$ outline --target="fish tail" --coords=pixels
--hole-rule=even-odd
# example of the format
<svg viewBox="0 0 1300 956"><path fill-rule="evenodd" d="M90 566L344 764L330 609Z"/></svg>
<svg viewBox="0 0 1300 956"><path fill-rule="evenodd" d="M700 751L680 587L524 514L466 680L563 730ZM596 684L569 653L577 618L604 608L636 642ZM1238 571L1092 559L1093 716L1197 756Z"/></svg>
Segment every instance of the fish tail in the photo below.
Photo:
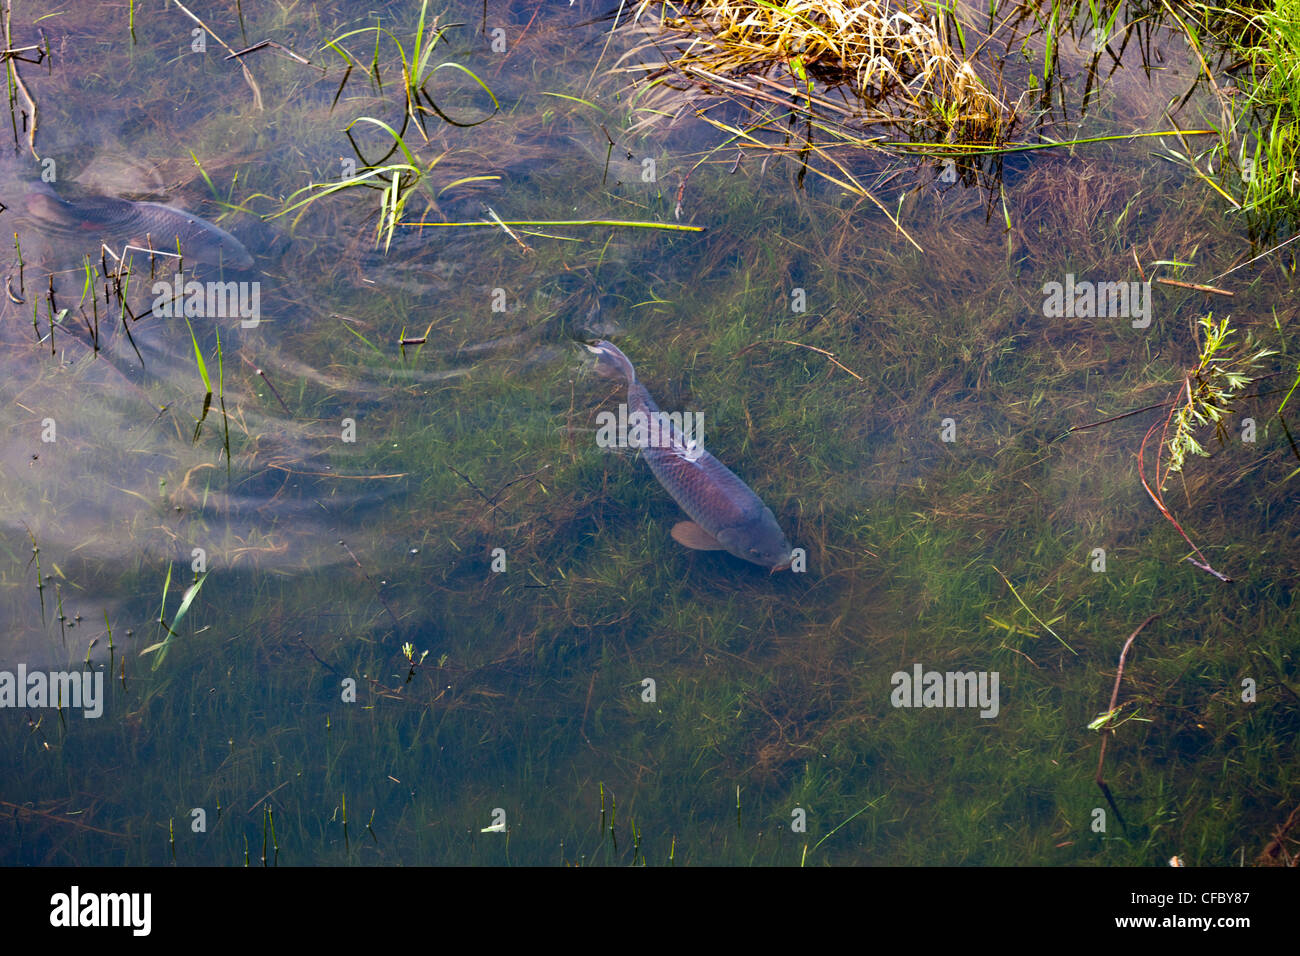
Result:
<svg viewBox="0 0 1300 956"><path fill-rule="evenodd" d="M596 372L604 377L621 379L630 385L636 381L636 377L634 367L630 360L621 350L610 342L605 340L600 340L593 344L589 344L585 347L598 357L595 368Z"/></svg>

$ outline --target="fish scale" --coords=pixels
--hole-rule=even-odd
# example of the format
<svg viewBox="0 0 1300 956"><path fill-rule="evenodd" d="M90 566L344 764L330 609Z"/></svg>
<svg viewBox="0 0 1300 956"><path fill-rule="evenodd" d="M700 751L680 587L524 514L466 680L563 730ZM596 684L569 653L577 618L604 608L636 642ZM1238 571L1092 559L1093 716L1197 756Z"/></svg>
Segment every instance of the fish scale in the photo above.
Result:
<svg viewBox="0 0 1300 956"><path fill-rule="evenodd" d="M700 449L695 461L690 460L686 440L673 423L668 421L667 437L661 429L655 437L658 442L641 447L641 454L659 481L690 517L698 523L720 527L742 523L763 509L763 504L741 479L706 450ZM642 383L635 382L629 387L628 398L629 411L640 410L649 417L660 410Z"/></svg>
<svg viewBox="0 0 1300 956"><path fill-rule="evenodd" d="M697 538L693 529L674 528L674 538L689 547L723 549L743 559L778 571L790 565L791 548L769 507L735 474L701 446L690 446L676 425L666 419L667 428L650 431L648 443L639 450L659 482L706 536ZM610 342L603 340L586 347L598 356L597 371L607 377L621 378L628 386L627 401L629 412L642 412L649 419L660 411L645 386L636 380L634 367L625 354Z"/></svg>

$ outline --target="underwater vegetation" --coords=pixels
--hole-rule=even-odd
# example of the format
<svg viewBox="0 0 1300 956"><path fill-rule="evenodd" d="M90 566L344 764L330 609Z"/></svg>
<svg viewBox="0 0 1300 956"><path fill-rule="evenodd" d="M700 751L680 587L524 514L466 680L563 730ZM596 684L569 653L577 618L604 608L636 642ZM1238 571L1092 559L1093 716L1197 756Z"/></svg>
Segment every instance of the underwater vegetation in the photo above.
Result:
<svg viewBox="0 0 1300 956"><path fill-rule="evenodd" d="M15 2L5 24L12 127L0 173L0 220L15 237L0 328L0 720L0 845L9 864L1086 865L1294 865L1300 833L1300 672L1296 659L1300 468L1295 418L1295 0L1224 9L1186 3L593 2L170 3L43 11ZM671 468L698 449L676 431L641 461L601 446L602 417L619 404L701 413L715 480L700 503ZM100 676L99 718L67 694L18 697L22 673ZM720 512L725 504L751 521L737 538ZM144 246L117 261L101 248Z"/></svg>

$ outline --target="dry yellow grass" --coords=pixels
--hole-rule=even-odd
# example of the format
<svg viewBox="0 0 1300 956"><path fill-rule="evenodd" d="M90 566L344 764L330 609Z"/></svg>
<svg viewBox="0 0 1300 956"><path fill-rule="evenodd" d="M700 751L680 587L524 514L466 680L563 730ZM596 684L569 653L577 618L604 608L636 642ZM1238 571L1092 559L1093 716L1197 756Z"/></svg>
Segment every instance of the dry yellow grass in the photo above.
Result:
<svg viewBox="0 0 1300 956"><path fill-rule="evenodd" d="M658 21L659 34L673 37L677 48L670 56L671 65L689 78L767 76L780 66L798 91L811 92L808 81L851 88L869 121L921 122L938 126L945 134L961 129L968 140L972 133L990 140L1010 124L1011 111L988 87L953 40L950 21L922 3L893 4L879 0L851 3L840 0L794 0L781 4L756 0L722 0L718 2L642 0L633 16L644 28Z"/></svg>

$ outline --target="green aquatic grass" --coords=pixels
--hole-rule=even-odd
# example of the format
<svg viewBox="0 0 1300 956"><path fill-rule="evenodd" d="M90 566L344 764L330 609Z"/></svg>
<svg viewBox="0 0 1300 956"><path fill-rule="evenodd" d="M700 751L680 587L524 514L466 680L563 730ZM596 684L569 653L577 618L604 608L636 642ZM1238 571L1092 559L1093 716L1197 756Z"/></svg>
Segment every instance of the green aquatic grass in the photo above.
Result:
<svg viewBox="0 0 1300 956"><path fill-rule="evenodd" d="M361 67L360 74L369 76L380 95L383 90L383 71L390 67L386 59L381 62L381 48L390 53L383 39L390 40L398 55L404 100L401 125L396 127L382 119L364 115L353 118L343 129L356 157L358 172L335 181L312 183L293 192L273 218L298 210L295 224L310 206L338 193L360 189L378 189L380 195L375 244L382 238L385 251L389 250L396 227L403 222L403 214L409 200L420 190L434 203L443 192L469 183L490 181L499 178L491 175L474 175L457 178L435 192L428 181L429 174L446 153L434 156L427 163L417 158L406 138L412 122L427 147L431 141L426 116L436 116L439 122L456 127L471 128L489 120L501 107L491 88L469 68L450 60L434 64L430 59L449 27L437 27L437 18L430 19L428 1L423 0L415 30L408 46L378 20L374 25L346 32L324 44L344 61L346 66L330 109L338 103L355 68ZM469 77L490 100L494 109L486 117L466 123L453 118L437 105L427 87L436 74L444 70L454 70ZM386 133L391 143L378 159L369 159L352 131L359 124L370 124ZM375 47L368 67L349 52L343 42L373 32ZM389 158L400 151L406 162L390 164Z"/></svg>
<svg viewBox="0 0 1300 956"><path fill-rule="evenodd" d="M1142 335L1122 321L1044 317L1041 286L1068 273L1118 281L1178 260L1200 281L1239 262L1245 240L1175 168L1151 164L1148 144L1119 140L1088 156L1040 150L1007 188L1008 232L968 193L909 193L898 214L926 252L918 253L871 204L777 163L708 155L714 143L639 140L612 123L619 144L661 159L658 184L604 182L602 165L566 146L510 170L510 187L490 199L501 220L671 221L684 173L683 223L709 226L701 235L603 227L526 252L496 224L418 242L396 230L387 257L367 257L373 207L349 197L313 208L288 256L301 303L264 337L223 343L217 358L242 353L284 397L283 409L243 360L230 360L231 415L262 413L237 439L236 459L284 420L311 426L313 462L295 445L284 467L349 475L376 493L341 506L349 481L319 477L302 490L341 530L305 533L279 494L245 547L289 549L284 564L214 566L156 671L141 666L170 550L104 567L61 545L10 548L0 602L8 620L38 622L43 592L30 592L57 564L64 615L104 621L114 640L106 720L54 722L7 737L5 801L34 808L4 817L5 861L207 865L398 864L763 865L1162 865L1177 852L1190 866L1253 863L1294 795L1293 595L1284 571L1296 549L1287 442L1267 421L1280 394L1242 396L1262 427L1255 446L1228 442L1170 486L1197 541L1240 582L1230 590L1185 565L1183 543L1144 499L1132 460L1149 416L1060 437L1071 427L1151 404L1197 363L1185 326L1206 311L1200 292L1155 286L1156 324ZM810 559L810 574L769 576L721 556L684 552L667 536L678 510L640 461L593 447L594 414L623 400L619 389L581 374L581 348L593 300L663 408L704 411L711 449L759 492ZM998 669L1004 693L1000 717L890 707L889 676L918 662L931 669ZM1113 728L1106 776L1128 824L1093 833L1098 732L1123 638L1156 610L1126 668L1120 702L1145 719ZM1234 324L1287 339L1295 319L1286 275L1267 271L1235 286ZM170 492L113 528L133 541L163 536L188 462L161 468ZM193 400L196 367L215 353L199 329L174 355L175 387L147 391L149 401ZM541 96L513 105L522 127L546 112L566 137L587 133L590 106ZM343 118L313 123L303 108L283 117L307 149L337 145ZM279 196L323 178L306 162L262 171L258 189ZM586 76L566 32L535 33L560 75ZM516 133L487 122L468 135L482 156L514 149ZM77 606L79 587L107 578L123 600L110 610ZM182 402L157 422L187 444L193 428ZM347 233L323 267L298 247ZM74 395L85 366L41 372ZM91 628L66 630L71 658L81 661ZM91 434L114 424L104 408L78 424ZM23 501L6 470L0 504ZM524 80L481 72L498 92ZM1239 700L1246 677L1261 688L1254 705ZM212 465L222 452L210 434L199 450ZM508 572L490 571L494 547L506 549ZM342 418L357 421L357 442L339 439ZM190 831L193 808L207 810L207 832ZM956 420L957 442L940 440L943 418ZM509 834L483 832L503 808ZM506 290L507 312L490 311L493 289ZM1106 572L1091 571L1093 548L1106 548ZM275 359L298 356L319 380ZM124 753L150 756L122 775ZM188 483L208 494L208 468ZM352 28L326 20L324 37ZM110 470L129 472L126 448ZM427 342L401 349L412 329Z"/></svg>
<svg viewBox="0 0 1300 956"><path fill-rule="evenodd" d="M1244 215L1252 241L1263 249L1295 228L1300 191L1294 177L1300 145L1300 6L1293 0L1265 0L1236 9L1202 3L1162 4L1164 15L1184 33L1197 52L1203 80L1213 104L1206 108L1217 133L1216 141L1194 156L1189 149L1171 154L1219 194L1230 207Z"/></svg>
<svg viewBox="0 0 1300 956"><path fill-rule="evenodd" d="M1266 44L1257 54L1266 65L1265 77L1253 97L1262 110L1262 118L1268 124L1259 131L1251 176L1246 181L1245 208L1262 219L1266 230L1283 217L1294 225L1300 194L1295 178L1300 150L1300 5L1291 0L1275 0L1272 8L1261 15Z"/></svg>
<svg viewBox="0 0 1300 956"><path fill-rule="evenodd" d="M155 643L141 650L141 655L156 654L153 660L153 669L157 670L162 664L173 640L176 636L176 630L184 619L207 577L207 572L198 575L193 583L185 591L170 624L166 619L166 605L173 567L169 564L163 588L163 600L159 612L158 623L167 631L164 640Z"/></svg>
<svg viewBox="0 0 1300 956"><path fill-rule="evenodd" d="M470 77L491 99L496 113L501 107L490 88L473 71L458 63L449 61L431 65L430 58L449 27L437 27L437 16L430 20L427 0L422 0L418 21L408 48L397 36L378 22L373 26L347 32L325 44L343 59L348 68L335 99L336 103L352 70L360 65L372 77L377 85L382 86L380 53L381 41L386 37L396 49L401 63L402 88L405 101L402 128L393 136L400 141L410 122L414 122L427 143L429 137L425 117L433 113L444 122L470 127L487 120L480 120L474 123L459 123L449 118L435 103L427 88L429 82L437 72L446 69L454 69ZM374 33L375 44L370 64L366 67L342 46L344 40L370 32Z"/></svg>

